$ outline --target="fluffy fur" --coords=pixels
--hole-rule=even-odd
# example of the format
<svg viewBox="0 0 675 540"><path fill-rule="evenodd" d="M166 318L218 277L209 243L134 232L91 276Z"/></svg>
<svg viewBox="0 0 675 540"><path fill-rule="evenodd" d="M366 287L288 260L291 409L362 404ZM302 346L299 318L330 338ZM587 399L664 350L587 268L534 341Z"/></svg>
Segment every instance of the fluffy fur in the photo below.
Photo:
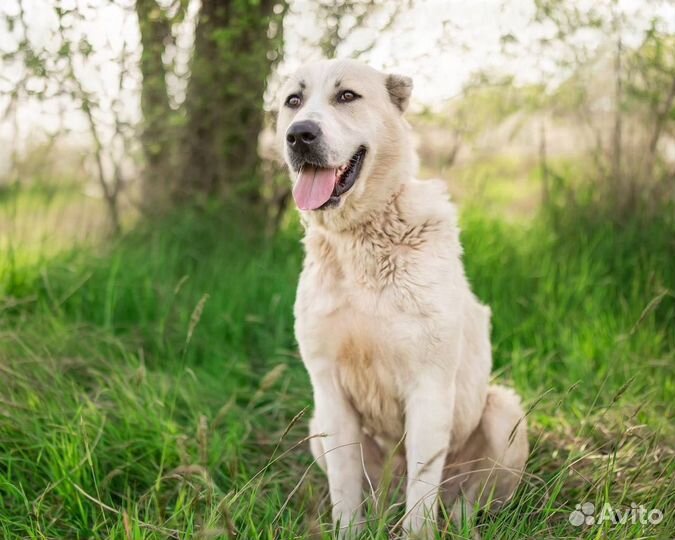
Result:
<svg viewBox="0 0 675 540"><path fill-rule="evenodd" d="M468 505L507 501L518 484L528 453L525 417L516 393L489 383L491 366L490 311L474 297L464 273L455 211L442 182L414 180L416 162L409 127L401 116L409 100L412 82L406 77L382 73L354 61L324 61L304 67L283 85L277 131L278 141L293 169L284 136L291 123L309 119L320 124L328 161L333 167L345 162L361 144L369 149L355 187L343 195L337 208L303 212L306 256L298 287L295 309L297 341L313 386L315 411L311 426L311 450L328 476L334 522L353 531L361 521L364 478L377 482L384 460L392 455L407 483L404 530L424 536L435 527L439 497L454 506L457 517L462 498ZM334 95L342 89L352 90L362 97L350 103L337 103ZM285 98L293 92L302 95L302 106L294 109L284 106Z"/></svg>

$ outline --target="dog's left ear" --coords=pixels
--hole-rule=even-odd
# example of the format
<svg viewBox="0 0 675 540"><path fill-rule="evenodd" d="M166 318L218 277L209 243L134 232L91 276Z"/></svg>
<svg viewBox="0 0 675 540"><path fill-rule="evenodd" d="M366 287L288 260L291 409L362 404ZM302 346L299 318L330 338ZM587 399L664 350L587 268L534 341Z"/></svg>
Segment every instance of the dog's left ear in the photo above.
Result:
<svg viewBox="0 0 675 540"><path fill-rule="evenodd" d="M385 84L391 100L398 109L402 112L407 108L410 98L413 86L413 82L411 78L406 76L395 74L390 74L386 76Z"/></svg>

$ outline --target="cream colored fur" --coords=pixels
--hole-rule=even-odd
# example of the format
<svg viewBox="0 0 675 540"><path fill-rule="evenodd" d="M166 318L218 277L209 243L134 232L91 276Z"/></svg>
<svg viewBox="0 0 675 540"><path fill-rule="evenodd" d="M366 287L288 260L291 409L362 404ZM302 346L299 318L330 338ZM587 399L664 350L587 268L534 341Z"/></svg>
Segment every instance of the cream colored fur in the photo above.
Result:
<svg viewBox="0 0 675 540"><path fill-rule="evenodd" d="M343 535L358 529L362 516L364 478L376 483L386 455L399 454L400 473L406 475L406 513L402 527L412 535L426 536L435 527L439 497L454 508L455 517L459 516L463 498L469 507L494 499L501 504L510 497L518 484L528 453L525 417L516 394L502 387L489 385L491 366L490 311L474 297L464 273L455 211L442 182L414 180L416 164L409 128L402 116L413 84L405 77L389 76L354 61L325 61L304 67L286 83L282 92L277 130L280 147L290 124L308 118L320 124L335 167L347 160L361 144L369 149L356 185L342 197L339 207L302 213L306 256L298 287L295 309L297 341L313 386L315 411L311 425L312 451L328 477L334 521L342 526ZM350 104L334 103L334 92L347 88L363 96ZM282 105L287 95L302 89L303 106L292 110Z"/></svg>

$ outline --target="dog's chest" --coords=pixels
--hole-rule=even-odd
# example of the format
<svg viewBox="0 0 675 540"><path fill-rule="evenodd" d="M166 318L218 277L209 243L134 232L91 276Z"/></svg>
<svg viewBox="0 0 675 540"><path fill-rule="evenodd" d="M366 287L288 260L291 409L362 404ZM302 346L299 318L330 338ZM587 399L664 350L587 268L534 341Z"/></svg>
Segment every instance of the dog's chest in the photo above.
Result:
<svg viewBox="0 0 675 540"><path fill-rule="evenodd" d="M338 309L330 316L330 324L326 327L335 339L335 347L331 354L337 364L337 375L342 388L360 417L363 429L371 435L381 437L396 445L404 434L405 389L410 379L426 327L417 312L402 310L396 291L377 292L357 285L353 285L342 290Z"/></svg>
<svg viewBox="0 0 675 540"><path fill-rule="evenodd" d="M307 352L306 362L311 363L313 358L327 358L334 362L337 381L360 418L363 429L369 434L381 436L396 444L404 433L404 416L403 389L410 374L411 362L415 357L415 344L419 342L419 317L400 310L393 293L376 292L355 283L334 279L325 272L308 288L315 294L299 297L296 322L301 348Z"/></svg>
<svg viewBox="0 0 675 540"><path fill-rule="evenodd" d="M400 378L402 374L396 370L396 364L393 357L388 357L386 347L373 343L370 338L364 338L357 331L345 337L337 357L337 372L340 385L360 417L363 429L371 435L378 435L396 441L403 435L403 407L400 392Z"/></svg>
<svg viewBox="0 0 675 540"><path fill-rule="evenodd" d="M296 333L305 355L305 362L312 362L312 358L328 358L336 362L336 378L360 417L364 429L371 434L384 437L396 443L404 433L404 389L411 376L420 348L429 338L428 290L420 289L412 275L409 248L399 246L384 250L371 249L365 250L360 245L338 254L326 243L317 241L311 247L315 256L306 261L296 303Z"/></svg>

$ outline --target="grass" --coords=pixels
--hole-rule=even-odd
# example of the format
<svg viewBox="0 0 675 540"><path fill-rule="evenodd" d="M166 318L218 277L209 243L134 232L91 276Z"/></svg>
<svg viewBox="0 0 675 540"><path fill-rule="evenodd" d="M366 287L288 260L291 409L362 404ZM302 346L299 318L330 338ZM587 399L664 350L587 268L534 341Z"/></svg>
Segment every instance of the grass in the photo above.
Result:
<svg viewBox="0 0 675 540"><path fill-rule="evenodd" d="M220 207L206 211L185 210L163 221L143 224L113 243L72 249L43 258L9 256L0 259L0 532L1 538L214 538L283 539L330 536L326 480L310 459L305 438L311 400L310 384L298 357L292 331L292 302L301 261L300 230L293 218L274 239L264 239L254 225ZM637 219L615 226L595 217L573 216L554 227L543 215L527 222L505 222L469 208L462 213L466 268L478 296L492 306L495 376L517 387L529 407L531 454L525 479L514 500L499 515L484 514L460 530L444 525L438 537L470 538L470 526L477 526L483 538L671 538L674 530L675 476L673 415L675 404L675 221L670 213L653 220ZM567 517L583 501L628 510L632 503L662 510L666 516L659 525L632 523L572 527ZM379 513L370 508L371 525L363 538L388 539L388 528L402 515L393 495L386 494Z"/></svg>

